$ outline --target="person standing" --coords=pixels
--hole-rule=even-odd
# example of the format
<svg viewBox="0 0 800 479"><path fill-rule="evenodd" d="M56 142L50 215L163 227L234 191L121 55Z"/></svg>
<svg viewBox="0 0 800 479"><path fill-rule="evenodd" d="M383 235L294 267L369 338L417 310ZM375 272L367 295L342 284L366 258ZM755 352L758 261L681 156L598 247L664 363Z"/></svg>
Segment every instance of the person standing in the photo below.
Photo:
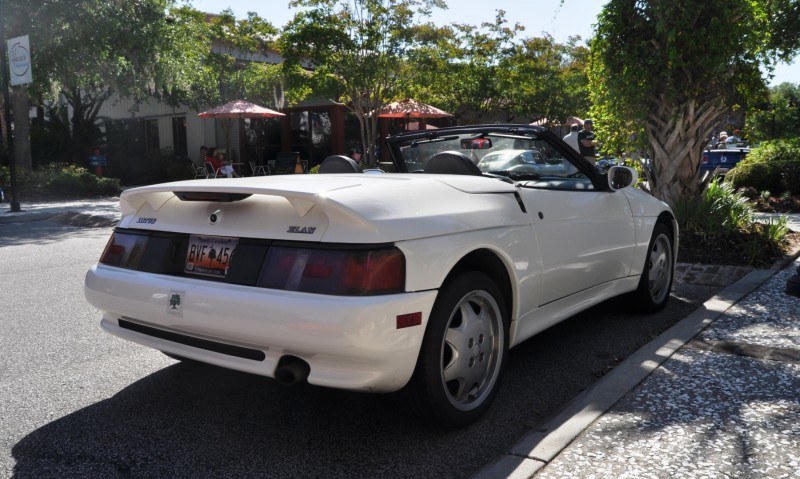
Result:
<svg viewBox="0 0 800 479"><path fill-rule="evenodd" d="M596 163L596 148L597 144L595 135L593 131L593 121L587 118L584 122L584 128L578 135L579 147L579 151L582 156L594 166Z"/></svg>
<svg viewBox="0 0 800 479"><path fill-rule="evenodd" d="M580 152L578 136L579 136L579 124L574 124L570 126L570 133L564 136L563 139L568 145L572 147L575 151Z"/></svg>

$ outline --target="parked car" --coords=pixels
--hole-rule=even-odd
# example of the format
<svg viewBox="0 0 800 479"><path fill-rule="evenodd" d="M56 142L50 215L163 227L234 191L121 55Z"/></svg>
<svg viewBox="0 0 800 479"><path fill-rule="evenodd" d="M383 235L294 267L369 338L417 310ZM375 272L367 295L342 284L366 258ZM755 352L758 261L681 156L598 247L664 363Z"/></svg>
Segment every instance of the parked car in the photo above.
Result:
<svg viewBox="0 0 800 479"><path fill-rule="evenodd" d="M723 145L726 147L718 147L718 145L713 148L706 149L703 153L699 171L701 175L708 172L718 171L716 173L724 176L728 171L745 158L750 151L749 147L739 144Z"/></svg>
<svg viewBox="0 0 800 479"><path fill-rule="evenodd" d="M512 171L520 173L534 173L546 175L551 174L563 175L566 174L566 168L562 162L549 163L545 161L544 156L541 152L534 150L507 149L497 151L487 154L481 158L477 165L481 171L485 172L494 171Z"/></svg>
<svg viewBox="0 0 800 479"><path fill-rule="evenodd" d="M617 165L602 173L546 129L525 125L480 125L405 133L386 140L397 173L363 175L351 159L339 157L322 163L319 174L192 180L127 189L120 197L122 217L98 263L85 276L85 297L102 312L101 326L112 334L179 357L274 378L283 384L304 381L315 385L369 392L398 392L420 416L447 427L462 427L480 418L495 397L510 348L566 318L614 296L626 294L646 312L658 311L669 299L679 234L671 208L635 187L636 171ZM494 153L510 150L539 151L544 162L564 167L527 172L504 168L482 170L476 165Z"/></svg>

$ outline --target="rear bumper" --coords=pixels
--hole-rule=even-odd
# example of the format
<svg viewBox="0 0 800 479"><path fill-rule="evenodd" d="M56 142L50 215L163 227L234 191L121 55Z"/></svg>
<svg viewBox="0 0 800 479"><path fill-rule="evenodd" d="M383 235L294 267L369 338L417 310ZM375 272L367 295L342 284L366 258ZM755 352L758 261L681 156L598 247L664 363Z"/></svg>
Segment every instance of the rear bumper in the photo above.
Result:
<svg viewBox="0 0 800 479"><path fill-rule="evenodd" d="M343 297L274 290L138 272L98 264L87 272L84 290L87 301L103 312L102 327L114 335L166 352L236 370L273 377L279 360L284 354L299 357L310 365L309 384L364 391L387 392L397 390L407 383L414 369L427 322L436 296L436 291L365 297ZM397 329L397 315L422 312L422 325ZM235 351L260 352L264 354L240 354ZM154 330L164 334L146 334Z"/></svg>

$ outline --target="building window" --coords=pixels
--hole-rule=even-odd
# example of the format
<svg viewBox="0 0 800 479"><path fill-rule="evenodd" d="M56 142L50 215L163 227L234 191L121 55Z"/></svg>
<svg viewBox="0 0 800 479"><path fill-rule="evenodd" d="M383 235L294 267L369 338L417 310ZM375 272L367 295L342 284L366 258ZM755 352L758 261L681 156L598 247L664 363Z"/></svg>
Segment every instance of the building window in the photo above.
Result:
<svg viewBox="0 0 800 479"><path fill-rule="evenodd" d="M160 145L159 136L158 119L150 119L145 121L145 133L146 153L148 157L153 158L160 156Z"/></svg>
<svg viewBox="0 0 800 479"><path fill-rule="evenodd" d="M186 116L180 117L172 117L172 124L173 147L176 158L188 158L187 134L186 121Z"/></svg>

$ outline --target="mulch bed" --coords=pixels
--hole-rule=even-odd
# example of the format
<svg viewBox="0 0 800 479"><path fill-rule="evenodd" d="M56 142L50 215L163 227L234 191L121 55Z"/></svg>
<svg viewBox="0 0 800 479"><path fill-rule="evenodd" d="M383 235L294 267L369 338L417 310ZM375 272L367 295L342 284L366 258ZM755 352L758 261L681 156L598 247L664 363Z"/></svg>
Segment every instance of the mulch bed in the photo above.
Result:
<svg viewBox="0 0 800 479"><path fill-rule="evenodd" d="M787 235L787 240L779 252L766 252L759 258L753 261L743 256L740 248L735 247L737 242L744 242L748 240L744 234L737 238L733 237L723 241L710 239L701 235L682 232L679 245L678 262L685 263L694 263L741 266L752 266L762 268L769 268L778 260L800 249L800 232L792 232Z"/></svg>
<svg viewBox="0 0 800 479"><path fill-rule="evenodd" d="M770 197L766 200L760 196L755 196L751 198L754 209L759 212L780 213L800 213L800 196L793 196L788 198Z"/></svg>
<svg viewBox="0 0 800 479"><path fill-rule="evenodd" d="M800 232L792 232L787 235L786 242L778 252L763 251L762 257L754 261L744 257L741 253L742 249L736 247L737 243L744 244L750 239L744 234L724 240L712 240L701 235L682 232L680 240L678 262L743 266L770 267L778 260L800 249ZM757 195L752 195L751 203L755 211L773 213L800 213L800 196L795 196L783 199L776 197L765 199Z"/></svg>

